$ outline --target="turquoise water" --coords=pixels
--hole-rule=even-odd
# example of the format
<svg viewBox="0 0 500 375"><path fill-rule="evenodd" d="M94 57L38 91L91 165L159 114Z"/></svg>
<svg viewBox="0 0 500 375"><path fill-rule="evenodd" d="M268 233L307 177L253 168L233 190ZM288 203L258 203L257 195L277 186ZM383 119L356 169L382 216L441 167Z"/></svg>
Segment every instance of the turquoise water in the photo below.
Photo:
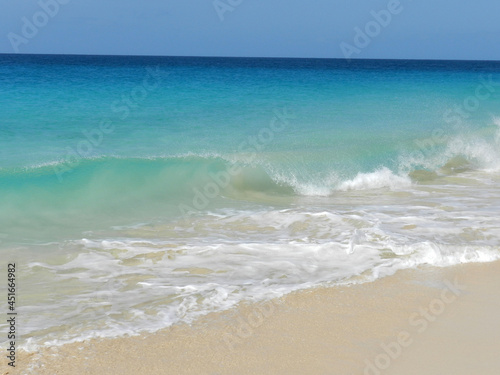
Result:
<svg viewBox="0 0 500 375"><path fill-rule="evenodd" d="M26 319L21 329L26 345L151 331L216 310L228 308L243 300L260 300L316 285L369 281L400 269L426 264L445 266L462 262L495 260L500 256L498 234L500 147L500 63L418 61L121 57L0 55L0 253L19 264L21 309Z"/></svg>

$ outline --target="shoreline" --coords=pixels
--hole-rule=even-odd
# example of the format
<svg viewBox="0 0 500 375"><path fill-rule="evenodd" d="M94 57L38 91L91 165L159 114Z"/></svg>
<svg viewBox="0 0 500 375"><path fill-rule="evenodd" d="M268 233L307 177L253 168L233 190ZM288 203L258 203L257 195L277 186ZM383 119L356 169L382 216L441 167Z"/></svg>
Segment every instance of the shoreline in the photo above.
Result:
<svg viewBox="0 0 500 375"><path fill-rule="evenodd" d="M179 324L152 334L111 339L100 339L43 349L35 353L18 352L18 367L13 371L2 362L0 374L179 374L205 374L209 375L242 374L309 374L313 375L358 374L380 375L385 374L464 374L479 373L486 375L500 373L500 321L497 317L500 308L500 261L486 263L471 263L446 268L426 267L404 270L372 282L347 286L324 287L298 291L265 303L243 304L235 309L206 315L190 325Z"/></svg>

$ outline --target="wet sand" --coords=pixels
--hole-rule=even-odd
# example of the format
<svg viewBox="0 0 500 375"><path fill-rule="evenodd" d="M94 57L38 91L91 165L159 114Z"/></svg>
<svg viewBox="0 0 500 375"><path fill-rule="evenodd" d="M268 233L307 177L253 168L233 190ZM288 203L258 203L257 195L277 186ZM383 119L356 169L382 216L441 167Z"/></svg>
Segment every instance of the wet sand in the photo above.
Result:
<svg viewBox="0 0 500 375"><path fill-rule="evenodd" d="M293 293L268 303L247 304L227 312L210 314L191 325L178 325L153 334L115 339L95 340L42 350L36 353L18 353L18 368L12 372L3 360L1 374L122 374L176 374L238 375L253 374L306 374L311 375L386 374L401 375L466 374L499 375L500 371L500 262L479 264L469 264L446 268L422 267L416 270L406 270L373 282L357 285L315 289Z"/></svg>

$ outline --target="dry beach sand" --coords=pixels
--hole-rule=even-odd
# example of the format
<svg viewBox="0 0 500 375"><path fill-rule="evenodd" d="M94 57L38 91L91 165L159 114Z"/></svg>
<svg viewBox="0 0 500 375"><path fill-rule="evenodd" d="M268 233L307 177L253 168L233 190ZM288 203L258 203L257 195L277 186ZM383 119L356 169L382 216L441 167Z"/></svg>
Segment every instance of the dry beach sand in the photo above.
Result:
<svg viewBox="0 0 500 375"><path fill-rule="evenodd" d="M325 288L296 292L267 304L248 304L235 310L209 315L191 325L178 325L154 334L116 339L98 340L52 348L29 354L19 353L19 366L15 371L2 367L2 374L146 374L204 374L209 375L244 374L306 374L310 375L383 374L403 375L422 374L467 374L500 375L500 262L479 264L468 264L447 268L422 267L415 270L406 270L370 283L348 286Z"/></svg>

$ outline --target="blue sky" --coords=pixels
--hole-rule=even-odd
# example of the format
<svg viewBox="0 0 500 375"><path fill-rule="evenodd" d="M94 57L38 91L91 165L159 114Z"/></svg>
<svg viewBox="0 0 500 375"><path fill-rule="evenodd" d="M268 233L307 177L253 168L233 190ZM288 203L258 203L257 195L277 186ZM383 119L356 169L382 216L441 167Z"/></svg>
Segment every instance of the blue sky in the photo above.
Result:
<svg viewBox="0 0 500 375"><path fill-rule="evenodd" d="M0 53L43 53L214 56L317 57L451 59L477 59L500 60L500 0L459 1L455 0L399 0L358 0L124 0L0 0Z"/></svg>

